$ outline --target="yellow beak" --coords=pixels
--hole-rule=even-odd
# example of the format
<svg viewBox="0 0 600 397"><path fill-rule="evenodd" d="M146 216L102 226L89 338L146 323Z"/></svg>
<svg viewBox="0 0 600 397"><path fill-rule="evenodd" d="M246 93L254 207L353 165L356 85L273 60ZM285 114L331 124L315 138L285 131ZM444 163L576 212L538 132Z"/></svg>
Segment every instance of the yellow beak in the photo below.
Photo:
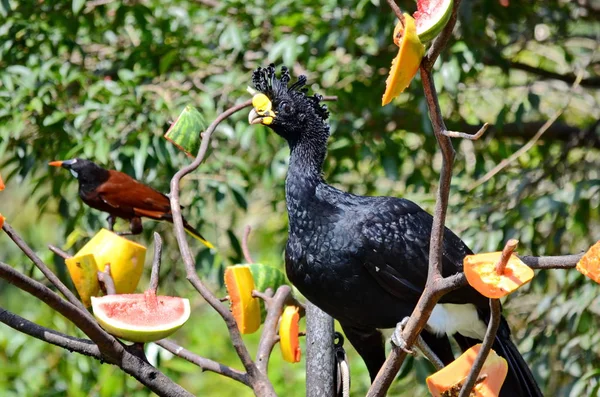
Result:
<svg viewBox="0 0 600 397"><path fill-rule="evenodd" d="M273 121L276 115L272 110L272 105L271 101L267 97L267 96L261 93L254 95L252 102L253 108L248 117L249 124L257 124L270 125Z"/></svg>

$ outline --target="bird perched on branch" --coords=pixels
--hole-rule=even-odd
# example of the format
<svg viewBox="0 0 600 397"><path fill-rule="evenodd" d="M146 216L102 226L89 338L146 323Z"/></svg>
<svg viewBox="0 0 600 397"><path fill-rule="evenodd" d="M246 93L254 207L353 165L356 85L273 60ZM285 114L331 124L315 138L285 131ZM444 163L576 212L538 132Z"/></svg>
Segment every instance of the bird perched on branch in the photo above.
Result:
<svg viewBox="0 0 600 397"><path fill-rule="evenodd" d="M274 66L264 67L253 72L252 83L257 92L253 98L253 108L249 115L249 124L265 124L288 142L291 152L289 168L286 180L286 197L289 220L289 237L285 252L286 272L291 282L313 303L339 321L347 337L366 363L372 381L385 361L384 340L380 330L393 328L412 312L423 291L427 279L432 216L410 200L393 197L367 197L346 193L327 184L321 175L329 135L328 112L319 95L308 96L305 75L289 86L290 74L285 67L281 67L281 77L277 78ZM421 336L446 365L455 360L448 337L453 335L463 351L483 340L490 315L489 300L468 285L444 295L435 308ZM509 372L500 394L505 397L542 395L529 368L511 340L508 324L503 317L493 348L509 362ZM443 277L462 272L463 257L473 252L453 232L446 228L443 243Z"/></svg>
<svg viewBox="0 0 600 397"><path fill-rule="evenodd" d="M68 169L79 182L79 196L90 207L108 213L109 228L112 232L116 218L121 218L130 221L130 232L120 234L140 234L143 230L141 218L144 217L156 220L173 222L170 201L167 196L144 184L124 173L114 170L107 170L86 159L75 158L70 160L58 161L51 161L49 165ZM210 249L215 247L209 242L184 219L183 221L186 232L201 242Z"/></svg>

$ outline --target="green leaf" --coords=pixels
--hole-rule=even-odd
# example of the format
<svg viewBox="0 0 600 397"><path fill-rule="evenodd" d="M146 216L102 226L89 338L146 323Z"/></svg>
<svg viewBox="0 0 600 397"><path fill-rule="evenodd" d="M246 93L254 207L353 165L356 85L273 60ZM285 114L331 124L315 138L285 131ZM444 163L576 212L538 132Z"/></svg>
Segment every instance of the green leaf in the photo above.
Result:
<svg viewBox="0 0 600 397"><path fill-rule="evenodd" d="M81 10L85 4L86 0L72 0L72 10L74 14L78 14Z"/></svg>

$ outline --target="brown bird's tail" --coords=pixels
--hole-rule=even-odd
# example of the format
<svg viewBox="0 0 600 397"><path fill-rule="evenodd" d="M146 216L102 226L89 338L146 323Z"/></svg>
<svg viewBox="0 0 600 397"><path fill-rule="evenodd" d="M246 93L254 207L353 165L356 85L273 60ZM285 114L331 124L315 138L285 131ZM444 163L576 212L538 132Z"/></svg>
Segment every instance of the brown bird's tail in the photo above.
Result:
<svg viewBox="0 0 600 397"><path fill-rule="evenodd" d="M202 243L208 248L211 249L215 248L213 244L212 244L208 241L195 229L184 220L183 221L186 232L193 237L198 240Z"/></svg>

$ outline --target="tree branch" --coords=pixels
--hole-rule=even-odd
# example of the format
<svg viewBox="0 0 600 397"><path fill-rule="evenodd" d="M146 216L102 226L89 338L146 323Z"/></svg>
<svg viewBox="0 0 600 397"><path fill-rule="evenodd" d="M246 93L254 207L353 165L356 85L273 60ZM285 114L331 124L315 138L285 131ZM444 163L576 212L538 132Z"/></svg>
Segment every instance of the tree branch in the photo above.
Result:
<svg viewBox="0 0 600 397"><path fill-rule="evenodd" d="M209 371L228 377L250 387L250 385L247 374L220 363L200 356L180 346L171 340L163 339L155 343L173 354L190 362L198 366L204 371Z"/></svg>
<svg viewBox="0 0 600 397"><path fill-rule="evenodd" d="M66 297L69 302L81 311L85 315L91 318L87 310L81 302L58 278L35 253L7 222L5 222L2 227L5 232L22 251L38 268L51 283Z"/></svg>
<svg viewBox="0 0 600 397"><path fill-rule="evenodd" d="M71 352L75 352L101 360L105 359L100 352L97 345L90 340L73 337L39 325L28 320L0 307L0 321L19 332L26 334L40 340L65 349Z"/></svg>
<svg viewBox="0 0 600 397"><path fill-rule="evenodd" d="M163 244L161 236L156 232L154 232L154 254L152 266L151 276L149 290L153 291L156 295L158 288L159 281L161 262L162 252L162 248Z"/></svg>

